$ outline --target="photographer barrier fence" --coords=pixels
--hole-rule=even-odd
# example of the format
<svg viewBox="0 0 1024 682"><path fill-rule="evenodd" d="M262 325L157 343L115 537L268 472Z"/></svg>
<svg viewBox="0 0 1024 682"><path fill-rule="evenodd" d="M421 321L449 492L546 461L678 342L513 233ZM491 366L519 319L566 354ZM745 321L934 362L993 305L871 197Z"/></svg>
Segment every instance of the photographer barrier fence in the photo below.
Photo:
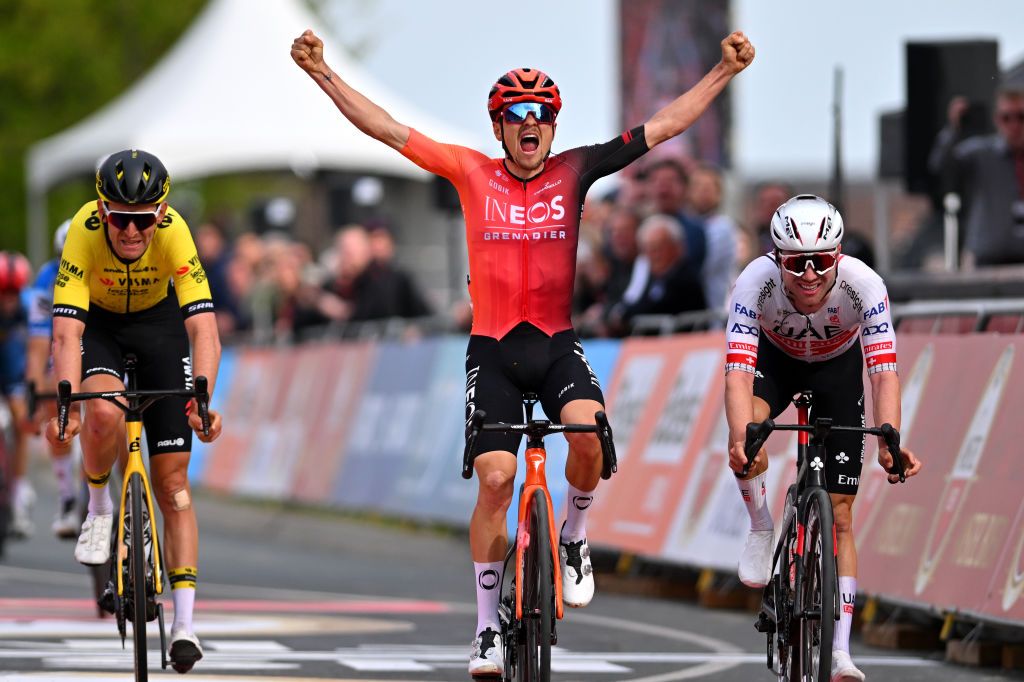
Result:
<svg viewBox="0 0 1024 682"><path fill-rule="evenodd" d="M213 403L224 415L224 434L214 445L197 448L191 473L195 482L226 493L323 505L462 527L467 526L478 483L460 478L464 422L466 337L440 337L411 342L350 342L277 349L239 349L227 354ZM901 603L995 621L1024 625L1024 466L1020 465L1024 387L1024 337L991 334L935 335L900 334L899 356L903 395L903 442L924 459L924 471L905 485L889 486L876 460L878 443L868 439L855 512L861 591ZM588 524L592 544L697 567L734 571L748 523L733 476L726 466L727 429L723 406L723 338L720 332L585 342L587 355L605 390L619 457L619 473L602 485ZM774 434L769 441L770 467L768 492L776 519L794 471L787 459L794 450L792 434ZM552 438L548 465L555 505L564 505L564 442ZM871 422L870 394L867 390L865 410Z"/></svg>

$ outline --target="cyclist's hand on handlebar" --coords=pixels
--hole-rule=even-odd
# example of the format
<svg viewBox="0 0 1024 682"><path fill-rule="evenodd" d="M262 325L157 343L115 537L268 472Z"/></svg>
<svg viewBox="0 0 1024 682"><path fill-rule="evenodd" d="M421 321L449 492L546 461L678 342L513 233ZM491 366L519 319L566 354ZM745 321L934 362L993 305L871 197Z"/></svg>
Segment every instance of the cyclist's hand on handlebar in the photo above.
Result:
<svg viewBox="0 0 1024 682"><path fill-rule="evenodd" d="M900 447L901 457L905 467L905 477L909 478L919 473L922 467L922 463L916 457L913 452L904 447ZM878 456L878 462L887 473L887 478L890 484L899 482L899 478L896 474L888 473L893 468L893 459L883 442L880 446Z"/></svg>
<svg viewBox="0 0 1024 682"><path fill-rule="evenodd" d="M58 439L59 430L58 417L51 418L47 423L45 431L45 436L47 440L51 445L56 446L66 445L70 443L73 437L78 434L81 428L80 415L75 412L70 412L68 416L68 422L66 427L63 441Z"/></svg>
<svg viewBox="0 0 1024 682"><path fill-rule="evenodd" d="M730 441L729 450L729 466L735 473L742 473L747 464L747 458L745 452L745 443L743 439ZM750 465L749 471L753 471L763 466L765 455L763 447Z"/></svg>
<svg viewBox="0 0 1024 682"><path fill-rule="evenodd" d="M296 64L308 73L317 74L324 62L323 57L323 42L308 28L303 34L294 40L291 49L291 55Z"/></svg>
<svg viewBox="0 0 1024 682"><path fill-rule="evenodd" d="M186 410L189 426L196 434L200 441L207 443L214 441L220 435L222 427L222 421L219 412L211 409L208 410L209 422L209 436L203 435L203 427L201 418L195 406L195 402L193 398L188 404Z"/></svg>

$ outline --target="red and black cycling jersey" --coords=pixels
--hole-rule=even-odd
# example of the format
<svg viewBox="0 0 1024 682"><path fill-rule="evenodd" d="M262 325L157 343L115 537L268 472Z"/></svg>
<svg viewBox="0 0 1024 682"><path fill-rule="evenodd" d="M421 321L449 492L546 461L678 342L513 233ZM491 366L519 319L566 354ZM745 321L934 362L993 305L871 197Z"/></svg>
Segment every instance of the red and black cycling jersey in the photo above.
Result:
<svg viewBox="0 0 1024 682"><path fill-rule="evenodd" d="M649 151L641 125L605 143L571 149L548 158L541 173L526 181L509 174L503 159L491 158L462 146L439 143L410 128L409 140L400 152L422 168L451 180L459 193L466 225L473 321L472 334L500 339L522 321L529 322L549 336L572 327L570 318L580 220L585 195L594 181L621 169Z"/></svg>

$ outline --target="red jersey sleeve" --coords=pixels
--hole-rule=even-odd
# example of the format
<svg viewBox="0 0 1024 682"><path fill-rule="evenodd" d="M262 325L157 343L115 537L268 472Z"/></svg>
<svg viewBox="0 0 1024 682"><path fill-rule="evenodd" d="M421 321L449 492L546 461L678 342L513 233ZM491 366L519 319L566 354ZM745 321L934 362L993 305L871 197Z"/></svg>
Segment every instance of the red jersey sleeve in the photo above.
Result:
<svg viewBox="0 0 1024 682"><path fill-rule="evenodd" d="M409 138L400 153L423 169L446 178L458 186L458 182L464 175L464 160L467 155L479 153L458 145L447 144L438 142L411 128Z"/></svg>

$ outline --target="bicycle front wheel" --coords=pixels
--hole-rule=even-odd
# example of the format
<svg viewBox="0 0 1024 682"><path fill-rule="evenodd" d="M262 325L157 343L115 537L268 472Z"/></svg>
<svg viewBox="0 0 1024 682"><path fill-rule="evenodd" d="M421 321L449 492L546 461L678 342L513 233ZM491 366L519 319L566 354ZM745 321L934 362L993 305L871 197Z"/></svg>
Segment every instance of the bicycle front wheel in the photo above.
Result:
<svg viewBox="0 0 1024 682"><path fill-rule="evenodd" d="M554 574L547 502L547 494L539 490L532 496L529 527L531 541L525 551L523 581L523 608L522 635L519 653L519 681L524 682L549 682L553 613Z"/></svg>
<svg viewBox="0 0 1024 682"><path fill-rule="evenodd" d="M803 612L800 622L800 652L802 659L802 679L806 682L829 682L831 671L832 647L835 624L837 568L835 556L833 511L828 493L821 489L812 491L805 508L805 548L803 560L804 571L802 590Z"/></svg>
<svg viewBox="0 0 1024 682"><path fill-rule="evenodd" d="M134 651L135 679L143 681L148 680L146 627L147 617L146 556L144 507L145 503L143 482L140 474L134 472L129 479L127 512L129 516L126 526L129 532L130 543L128 560L129 564L129 582L126 592L130 596Z"/></svg>

